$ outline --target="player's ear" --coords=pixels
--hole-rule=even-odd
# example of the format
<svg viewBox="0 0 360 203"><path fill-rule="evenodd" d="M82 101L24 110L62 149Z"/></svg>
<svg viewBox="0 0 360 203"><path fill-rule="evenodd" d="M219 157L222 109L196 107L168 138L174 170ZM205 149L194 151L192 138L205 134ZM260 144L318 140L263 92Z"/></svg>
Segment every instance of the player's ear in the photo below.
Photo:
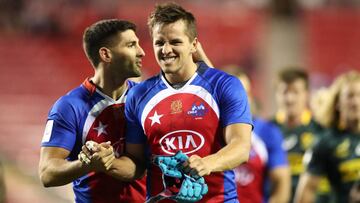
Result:
<svg viewBox="0 0 360 203"><path fill-rule="evenodd" d="M110 62L111 60L111 52L108 48L104 47L101 47L99 50L99 55L101 60L105 62Z"/></svg>
<svg viewBox="0 0 360 203"><path fill-rule="evenodd" d="M197 47L198 40L196 36L192 42L191 41L192 46L191 49L191 53L195 53L197 51L196 47Z"/></svg>

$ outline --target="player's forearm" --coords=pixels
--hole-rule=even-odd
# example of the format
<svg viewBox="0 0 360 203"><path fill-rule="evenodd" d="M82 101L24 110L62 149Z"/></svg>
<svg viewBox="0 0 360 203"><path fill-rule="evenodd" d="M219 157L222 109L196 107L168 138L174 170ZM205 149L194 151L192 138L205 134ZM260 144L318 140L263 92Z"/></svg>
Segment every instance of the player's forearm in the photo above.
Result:
<svg viewBox="0 0 360 203"><path fill-rule="evenodd" d="M291 178L290 171L288 166L282 166L284 167L279 167L270 171L269 173L270 177L272 191L269 199L269 203L288 203L290 198L291 188Z"/></svg>
<svg viewBox="0 0 360 203"><path fill-rule="evenodd" d="M126 156L122 156L122 157L115 159L111 167L108 172L108 174L114 177L123 181L132 181L142 176L146 168L142 167L142 164L136 164L133 160Z"/></svg>
<svg viewBox="0 0 360 203"><path fill-rule="evenodd" d="M250 143L244 142L240 139L234 139L223 148L216 153L208 156L204 158L212 167L212 171L210 172L219 172L223 171L230 170L247 161L249 157L250 147Z"/></svg>
<svg viewBox="0 0 360 203"><path fill-rule="evenodd" d="M70 183L76 179L90 172L92 170L87 165L83 164L79 161L78 160L74 161L69 161L61 159L52 159L48 161L46 162L48 163L40 164L39 171L40 180L45 187L61 186Z"/></svg>
<svg viewBox="0 0 360 203"><path fill-rule="evenodd" d="M300 179L297 188L294 202L297 203L311 203L315 202L317 188L320 181L320 179L318 176L314 176L306 172L300 176Z"/></svg>
<svg viewBox="0 0 360 203"><path fill-rule="evenodd" d="M311 190L306 189L304 190L303 190L302 194L297 194L295 199L294 202L297 203L314 203L315 201L315 191L311 191Z"/></svg>

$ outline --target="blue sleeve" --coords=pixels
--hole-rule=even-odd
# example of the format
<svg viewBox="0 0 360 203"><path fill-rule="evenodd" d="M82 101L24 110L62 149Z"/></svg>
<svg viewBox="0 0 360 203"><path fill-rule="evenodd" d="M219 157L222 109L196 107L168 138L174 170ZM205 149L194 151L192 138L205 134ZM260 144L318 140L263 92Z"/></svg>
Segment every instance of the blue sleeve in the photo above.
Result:
<svg viewBox="0 0 360 203"><path fill-rule="evenodd" d="M63 99L61 99L56 102L52 108L49 113L46 127L41 146L44 147L59 147L64 148L70 151L72 151L76 141L76 134L77 136L76 129L77 129L76 124L76 117L75 112L71 104Z"/></svg>
<svg viewBox="0 0 360 203"><path fill-rule="evenodd" d="M280 166L284 166L288 165L287 154L283 148L282 149L283 137L281 131L277 126L273 125L269 125L268 129L264 129L264 135L267 135L264 141L268 150L268 155L269 153L268 160L268 169L270 170Z"/></svg>
<svg viewBox="0 0 360 203"><path fill-rule="evenodd" d="M141 113L137 112L137 108L135 96L136 92L132 90L136 88L132 88L129 92L129 93L126 100L125 109L125 115L127 124L126 127L126 141L127 143L136 144L142 144L146 142L146 137L143 130L141 123Z"/></svg>
<svg viewBox="0 0 360 203"><path fill-rule="evenodd" d="M246 123L252 125L252 117L250 112L250 108L247 96L245 91L239 79L232 76L231 77L227 77L223 84L219 87L220 89L218 92L221 94L220 99L220 118L222 127L232 124L237 123Z"/></svg>

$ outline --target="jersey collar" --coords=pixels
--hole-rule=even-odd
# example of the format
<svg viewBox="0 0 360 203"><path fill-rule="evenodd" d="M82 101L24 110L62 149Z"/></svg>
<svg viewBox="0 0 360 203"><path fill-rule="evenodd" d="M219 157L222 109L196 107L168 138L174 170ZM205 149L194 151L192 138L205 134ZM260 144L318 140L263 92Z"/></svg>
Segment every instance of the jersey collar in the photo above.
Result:
<svg viewBox="0 0 360 203"><path fill-rule="evenodd" d="M126 81L127 88L125 89L123 93L120 97L119 99L115 100L110 97L99 90L96 86L91 80L92 79L88 77L88 78L84 79L86 80L81 84L86 88L84 89L88 90L91 96L96 92L106 99L107 100L108 100L112 103L125 103L126 96L128 89L128 81Z"/></svg>
<svg viewBox="0 0 360 203"><path fill-rule="evenodd" d="M95 84L93 84L89 77L87 78L86 78L84 82L82 84L85 88L87 90L90 92L90 95L93 95L96 90L96 88Z"/></svg>

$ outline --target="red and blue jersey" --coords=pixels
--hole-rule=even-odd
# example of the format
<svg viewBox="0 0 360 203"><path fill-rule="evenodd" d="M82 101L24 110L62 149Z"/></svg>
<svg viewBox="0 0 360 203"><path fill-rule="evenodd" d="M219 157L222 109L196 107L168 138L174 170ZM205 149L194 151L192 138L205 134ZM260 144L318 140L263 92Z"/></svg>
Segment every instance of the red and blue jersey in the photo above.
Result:
<svg viewBox="0 0 360 203"><path fill-rule="evenodd" d="M42 147L59 147L67 149L70 153L67 159L70 161L77 160L82 147L86 141L92 140L98 143L110 141L114 149L116 158L124 152L125 138L125 123L124 108L127 91L117 100L112 99L97 89L88 79L83 84L62 97L54 104L49 113L48 118L47 125L42 142ZM72 182L75 195L75 202L81 203L144 202L146 193L145 188L145 180L141 180L129 183L123 182L116 179L103 173L92 172ZM133 81L127 81L128 89L132 88L135 84Z"/></svg>
<svg viewBox="0 0 360 203"><path fill-rule="evenodd" d="M189 156L196 154L202 157L215 153L225 146L225 142L223 132L223 128L229 125L237 123L243 123L252 124L251 115L247 97L243 87L238 79L223 72L215 69L210 68L204 63L199 63L198 70L184 86L178 89L174 89L166 80L162 74L153 77L141 83L130 90L127 98L125 114L128 123L127 126L126 141L135 144L143 144L147 146L148 158L157 155L173 155L180 150ZM214 173L205 177L205 179L209 187L209 193L201 200L204 202L208 201L215 202L237 202L237 193L233 170ZM149 163L147 173L148 177L147 190L148 196L154 196L163 191L160 169L154 165Z"/></svg>
<svg viewBox="0 0 360 203"><path fill-rule="evenodd" d="M248 162L242 164L235 169L235 174L238 190L239 199L241 203L258 203L267 202L269 192L268 177L267 179L268 172L276 168L288 165L286 152L282 147L282 142L283 140L281 132L279 128L270 122L257 118L253 119L254 125L254 130L252 135L250 156Z"/></svg>

